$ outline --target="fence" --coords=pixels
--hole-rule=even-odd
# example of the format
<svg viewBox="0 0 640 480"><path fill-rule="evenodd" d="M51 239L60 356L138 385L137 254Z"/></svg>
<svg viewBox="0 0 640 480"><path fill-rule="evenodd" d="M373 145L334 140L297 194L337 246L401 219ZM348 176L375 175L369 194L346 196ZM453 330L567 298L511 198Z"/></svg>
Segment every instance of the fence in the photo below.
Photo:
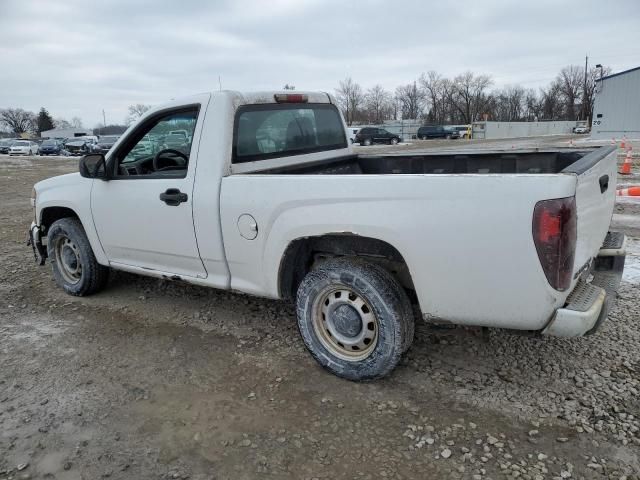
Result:
<svg viewBox="0 0 640 480"><path fill-rule="evenodd" d="M493 139L523 137L551 135L559 135L572 133L573 129L577 125L577 121L557 121L535 122L473 122L472 139Z"/></svg>

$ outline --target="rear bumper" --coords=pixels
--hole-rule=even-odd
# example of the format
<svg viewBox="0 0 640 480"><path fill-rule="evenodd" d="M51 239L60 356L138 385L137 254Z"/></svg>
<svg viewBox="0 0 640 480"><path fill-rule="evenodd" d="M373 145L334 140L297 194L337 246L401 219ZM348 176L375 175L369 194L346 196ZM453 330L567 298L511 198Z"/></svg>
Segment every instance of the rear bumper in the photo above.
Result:
<svg viewBox="0 0 640 480"><path fill-rule="evenodd" d="M626 238L622 233L610 232L607 237L594 262L590 275L591 279L585 280L581 279L569 296L564 307L557 310L549 324L541 333L545 335L568 337L587 335L594 333L602 324L615 303L616 293L621 281L626 255L625 246Z"/></svg>

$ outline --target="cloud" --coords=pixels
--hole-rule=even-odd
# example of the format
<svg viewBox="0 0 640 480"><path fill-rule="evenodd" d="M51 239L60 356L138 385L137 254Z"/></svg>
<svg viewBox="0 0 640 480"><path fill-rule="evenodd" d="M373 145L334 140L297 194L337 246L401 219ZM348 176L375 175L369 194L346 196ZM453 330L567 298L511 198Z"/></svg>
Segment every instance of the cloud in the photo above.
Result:
<svg viewBox="0 0 640 480"><path fill-rule="evenodd" d="M604 63L616 71L638 65L640 44L635 23L640 16L640 2L629 0L608 4L600 1L560 2L545 0L524 3L497 0L446 2L403 1L281 0L180 0L86 2L81 0L4 0L0 26L0 107L20 107L36 111L43 105L56 117L81 116L90 127L102 121L103 108L109 122L122 122L129 104L142 103L156 104L179 96L217 89L219 75L224 88L243 90L277 89L290 82L300 89L333 90L340 79L350 76L367 88L378 82L390 91L432 69L451 77L465 70L491 74L496 87L518 83L533 89L549 82L565 64L583 64L585 54L589 54L591 63Z"/></svg>

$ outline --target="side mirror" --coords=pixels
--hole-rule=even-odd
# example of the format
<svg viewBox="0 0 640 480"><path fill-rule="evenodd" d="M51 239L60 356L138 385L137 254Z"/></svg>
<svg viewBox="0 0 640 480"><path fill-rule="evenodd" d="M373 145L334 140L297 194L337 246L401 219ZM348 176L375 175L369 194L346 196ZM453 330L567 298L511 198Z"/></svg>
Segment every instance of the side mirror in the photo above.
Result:
<svg viewBox="0 0 640 480"><path fill-rule="evenodd" d="M103 154L93 153L84 156L80 159L79 166L79 171L82 177L89 178L98 178L104 180L108 180L105 158Z"/></svg>

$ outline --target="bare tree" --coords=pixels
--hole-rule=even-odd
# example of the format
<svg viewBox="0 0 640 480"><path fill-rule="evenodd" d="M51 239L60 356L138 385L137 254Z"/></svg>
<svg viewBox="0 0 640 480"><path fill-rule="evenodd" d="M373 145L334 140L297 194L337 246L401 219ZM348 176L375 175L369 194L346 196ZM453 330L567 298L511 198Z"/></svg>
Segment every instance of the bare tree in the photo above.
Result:
<svg viewBox="0 0 640 480"><path fill-rule="evenodd" d="M576 105L581 99L581 93L583 89L584 77L584 69L578 66L572 65L562 69L557 78L557 79L564 102L565 112L565 119L570 120L574 120L577 118Z"/></svg>
<svg viewBox="0 0 640 480"><path fill-rule="evenodd" d="M542 119L547 120L554 120L561 119L563 115L563 106L561 86L557 80L550 83L548 87L540 89L542 110Z"/></svg>
<svg viewBox="0 0 640 480"><path fill-rule="evenodd" d="M542 102L534 89L528 89L525 94L525 113L527 121L537 121L541 118L542 114Z"/></svg>
<svg viewBox="0 0 640 480"><path fill-rule="evenodd" d="M378 124L389 118L391 115L392 108L391 103L391 95L380 85L378 84L368 90L365 96L364 100L368 115L368 122Z"/></svg>
<svg viewBox="0 0 640 480"><path fill-rule="evenodd" d="M72 126L70 122L65 119L61 118L57 118L55 119L54 120L54 124L55 128L60 129L64 129L71 128Z"/></svg>
<svg viewBox="0 0 640 480"><path fill-rule="evenodd" d="M401 107L402 118L407 119L416 119L420 117L424 111L425 101L425 94L422 89L418 88L416 80L414 82L406 85L397 87L396 92L396 98L399 102Z"/></svg>
<svg viewBox="0 0 640 480"><path fill-rule="evenodd" d="M125 121L128 126L138 120L144 113L148 111L151 107L150 105L140 104L135 104L133 105L129 105L128 110L128 115Z"/></svg>
<svg viewBox="0 0 640 480"><path fill-rule="evenodd" d="M526 107L525 98L526 92L520 85L513 86L508 86L501 90L493 92L491 101L494 119L500 121L518 121L523 119Z"/></svg>
<svg viewBox="0 0 640 480"><path fill-rule="evenodd" d="M0 110L0 123L5 124L14 134L20 134L33 131L36 129L35 114L32 112L26 111L20 108L10 108L6 109Z"/></svg>
<svg viewBox="0 0 640 480"><path fill-rule="evenodd" d="M443 78L437 71L429 71L425 76L424 72L419 79L420 85L424 92L425 96L426 107L428 110L427 115L428 121L441 124L445 122L445 118L450 90L450 83L447 78Z"/></svg>
<svg viewBox="0 0 640 480"><path fill-rule="evenodd" d="M342 110L348 125L352 124L358 110L364 102L364 95L361 86L352 80L350 76L339 82L339 86L336 90L336 94L337 100Z"/></svg>
<svg viewBox="0 0 640 480"><path fill-rule="evenodd" d="M295 90L295 86L293 85L291 85L287 83L287 84L284 85L283 90Z"/></svg>
<svg viewBox="0 0 640 480"><path fill-rule="evenodd" d="M493 82L490 76L486 75L476 75L468 71L454 78L455 91L452 96L453 104L460 114L462 122L466 123L470 123L479 118L480 114L485 112L489 104L487 90Z"/></svg>
<svg viewBox="0 0 640 480"><path fill-rule="evenodd" d="M74 128L81 128L83 127L83 123L80 117L74 116L71 120L71 126Z"/></svg>

